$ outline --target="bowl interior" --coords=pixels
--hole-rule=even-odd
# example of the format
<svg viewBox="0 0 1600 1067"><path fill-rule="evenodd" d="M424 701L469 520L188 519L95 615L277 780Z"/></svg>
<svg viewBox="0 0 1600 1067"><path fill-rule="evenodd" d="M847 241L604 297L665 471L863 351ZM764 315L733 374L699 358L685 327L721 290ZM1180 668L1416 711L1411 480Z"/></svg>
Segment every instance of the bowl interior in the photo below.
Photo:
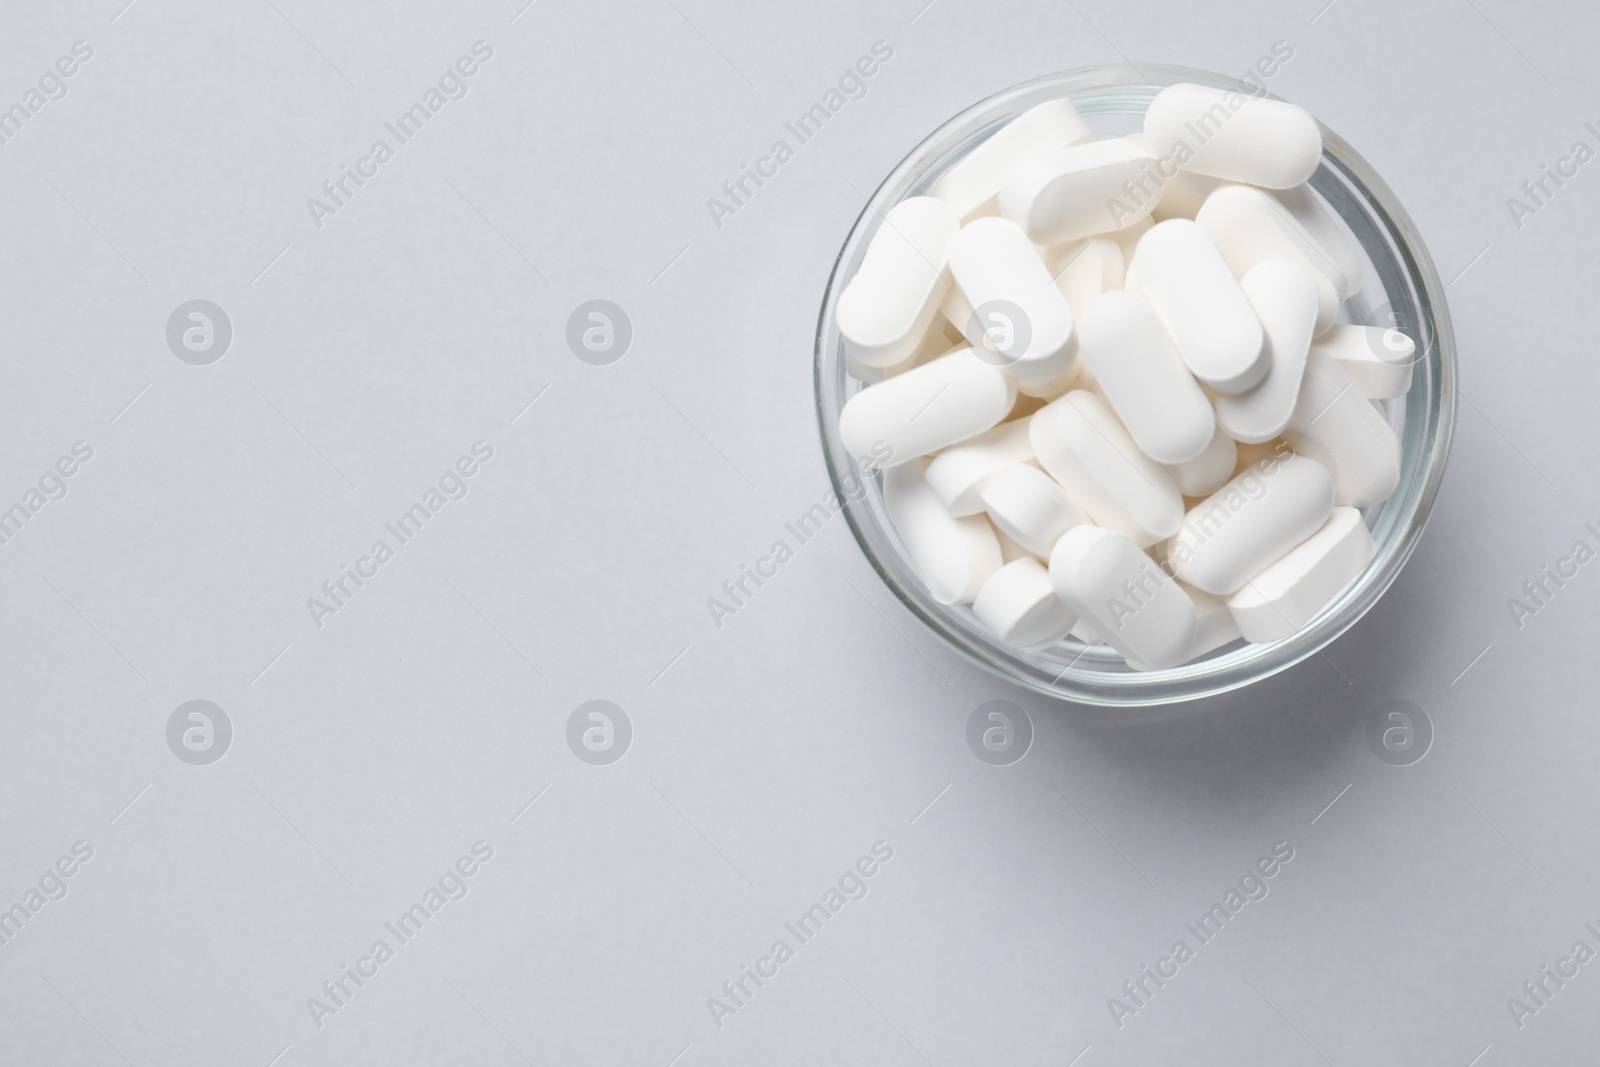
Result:
<svg viewBox="0 0 1600 1067"><path fill-rule="evenodd" d="M906 197L922 194L956 161L1014 117L1045 100L1069 97L1097 137L1137 132L1150 101L1166 84L1193 82L1248 92L1237 80L1179 67L1095 67L1049 76L1004 91L956 116L918 145L876 190L845 242L828 284L818 328L815 371L819 421L829 473L856 538L886 584L912 612L957 648L1008 679L1052 696L1101 705L1155 705L1225 692L1285 669L1313 654L1353 624L1388 587L1416 544L1442 476L1454 414L1454 346L1438 276L1418 234L1391 191L1351 147L1324 126L1324 158L1309 184L1346 230L1364 259L1365 284L1344 306L1341 321L1398 327L1418 345L1413 383L1407 395L1380 405L1403 442L1400 486L1385 502L1362 511L1378 548L1372 563L1300 632L1277 643L1235 643L1179 668L1133 672L1113 650L1068 638L1043 651L1022 652L997 643L967 605L942 605L933 599L912 569L884 510L880 477L862 474L837 437L837 418L845 401L864 386L848 376L834 313L838 293L854 273L886 210Z"/></svg>

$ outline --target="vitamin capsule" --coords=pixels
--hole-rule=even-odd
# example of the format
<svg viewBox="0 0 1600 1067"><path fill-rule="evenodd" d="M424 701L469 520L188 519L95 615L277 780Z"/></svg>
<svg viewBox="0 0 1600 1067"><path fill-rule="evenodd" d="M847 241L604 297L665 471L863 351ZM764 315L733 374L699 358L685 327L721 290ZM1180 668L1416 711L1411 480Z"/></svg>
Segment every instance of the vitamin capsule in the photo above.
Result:
<svg viewBox="0 0 1600 1067"><path fill-rule="evenodd" d="M1347 584L1358 576L1375 555L1375 544L1358 511L1352 507L1337 507L1319 530L1227 599L1228 607L1245 639L1254 642L1278 641L1293 635L1313 619Z"/></svg>
<svg viewBox="0 0 1600 1067"><path fill-rule="evenodd" d="M1139 291L1152 305L1191 373L1218 392L1241 392L1258 384L1267 372L1261 325L1224 258L1207 232L1196 221L1173 219L1154 225L1140 240L1129 269L1130 276L1136 276Z"/></svg>
<svg viewBox="0 0 1600 1067"><path fill-rule="evenodd" d="M1015 169L1000 191L999 205L1002 216L1017 224L1034 243L1043 245L1076 240L1124 228L1148 216L1157 202L1154 195L1133 203L1123 188L1148 177L1156 160L1137 141L1126 138L1111 138L1043 152L1029 158Z"/></svg>
<svg viewBox="0 0 1600 1067"><path fill-rule="evenodd" d="M1287 103L1226 90L1185 83L1167 87L1152 100L1145 117L1144 130L1153 151L1174 157L1186 171L1273 189L1288 189L1308 180L1321 161L1322 137L1315 119L1303 109Z"/></svg>
<svg viewBox="0 0 1600 1067"><path fill-rule="evenodd" d="M1049 574L1040 562L1029 556L1004 565L986 582L973 603L974 613L1004 644L1024 650L1043 648L1054 644L1066 636L1077 622L1077 615L1055 594Z"/></svg>
<svg viewBox="0 0 1600 1067"><path fill-rule="evenodd" d="M848 399L839 416L839 435L847 451L858 457L869 455L880 442L891 450L887 465L900 464L983 432L1003 419L1016 400L1015 387L1003 372L967 348L962 348L885 381L867 387Z"/></svg>
<svg viewBox="0 0 1600 1067"><path fill-rule="evenodd" d="M1081 360L1094 376L1100 390L1139 447L1147 456L1163 464L1180 464L1202 455L1213 436L1217 422L1212 406L1186 366L1154 311L1142 298L1122 290L1104 294L1080 324ZM1288 397L1288 408L1293 408L1293 394Z"/></svg>
<svg viewBox="0 0 1600 1067"><path fill-rule="evenodd" d="M971 311L966 322L956 322L974 348L1021 382L1039 383L1060 377L1072 366L1076 347L1071 309L1026 236L1012 221L996 218L979 218L961 228L952 247L949 263L952 277Z"/></svg>
<svg viewBox="0 0 1600 1067"><path fill-rule="evenodd" d="M1241 287L1264 328L1269 368L1267 375L1256 387L1241 393L1218 395L1215 399L1216 420L1226 433L1241 443L1262 443L1281 435L1293 414L1311 342L1318 309L1317 283L1309 272L1297 262L1279 259L1266 261L1254 267L1241 280Z"/></svg>
<svg viewBox="0 0 1600 1067"><path fill-rule="evenodd" d="M1035 383L1016 382L1019 395L1048 402L1058 399L1074 389L1083 387L1084 373L1081 360L1075 360L1067 372L1059 377L1045 382Z"/></svg>
<svg viewBox="0 0 1600 1067"><path fill-rule="evenodd" d="M1380 400L1403 396L1411 387L1415 355L1415 342L1398 330L1383 327L1339 324L1318 339L1313 348L1338 363L1361 393L1369 399Z"/></svg>
<svg viewBox="0 0 1600 1067"><path fill-rule="evenodd" d="M1114 531L1087 525L1069 529L1052 549L1048 573L1057 595L1072 611L1092 624L1094 631L1130 662L1146 669L1168 668L1183 663L1197 631L1196 607L1181 587L1130 539Z"/></svg>
<svg viewBox="0 0 1600 1067"><path fill-rule="evenodd" d="M1059 98L1036 106L1007 124L952 165L933 185L928 193L946 202L958 217L965 219L998 193L1011 173L1034 153L1091 140L1092 134L1070 101Z"/></svg>
<svg viewBox="0 0 1600 1067"><path fill-rule="evenodd" d="M950 513L959 517L978 513L985 508L979 494L990 477L1005 467L1032 459L1028 419L1001 424L949 447L933 458L925 472L928 484Z"/></svg>
<svg viewBox="0 0 1600 1067"><path fill-rule="evenodd" d="M1334 506L1334 477L1320 463L1298 456L1289 456L1264 469L1254 468L1236 478L1188 512L1167 556L1177 578L1211 594L1230 595L1322 526Z"/></svg>
<svg viewBox="0 0 1600 1067"><path fill-rule="evenodd" d="M836 314L848 357L865 366L889 367L905 360L916 348L934 318L949 283L945 268L960 223L946 203L923 195L905 200L888 210L873 237L856 272L839 297Z"/></svg>
<svg viewBox="0 0 1600 1067"><path fill-rule="evenodd" d="M1000 548L992 528L982 516L953 518L926 484L922 459L883 470L884 507L913 567L936 601L946 604L971 602L988 579L1002 566Z"/></svg>
<svg viewBox="0 0 1600 1067"><path fill-rule="evenodd" d="M1219 427L1204 451L1199 456L1183 463L1168 465L1167 469L1184 497L1204 497L1218 489L1234 475L1238 449L1233 439Z"/></svg>
<svg viewBox="0 0 1600 1067"><path fill-rule="evenodd" d="M1324 353L1314 350L1308 357L1299 400L1284 437L1295 452L1316 460L1333 472L1336 504L1363 507L1376 504L1387 498L1398 486L1401 452L1399 439L1381 413L1360 393L1343 367Z"/></svg>
<svg viewBox="0 0 1600 1067"><path fill-rule="evenodd" d="M1180 493L1165 469L1142 452L1102 398L1085 390L1076 390L1035 413L1030 420L1030 441L1039 464L1066 489L1069 497L1098 524L1121 532L1140 545L1150 545L1176 533L1183 520L1183 505Z"/></svg>
<svg viewBox="0 0 1600 1067"><path fill-rule="evenodd" d="M981 503L995 528L1033 555L1046 559L1056 540L1069 528L1089 522L1088 516L1073 502L1061 485L1042 470L1030 463L1016 463L997 471L985 482L981 494Z"/></svg>
<svg viewBox="0 0 1600 1067"><path fill-rule="evenodd" d="M1311 273L1318 287L1317 333L1321 333L1335 323L1344 293L1354 290L1352 284L1280 200L1264 190L1228 183L1210 194L1195 220L1211 236L1234 275L1242 277L1262 262L1274 259L1287 259L1297 262Z"/></svg>

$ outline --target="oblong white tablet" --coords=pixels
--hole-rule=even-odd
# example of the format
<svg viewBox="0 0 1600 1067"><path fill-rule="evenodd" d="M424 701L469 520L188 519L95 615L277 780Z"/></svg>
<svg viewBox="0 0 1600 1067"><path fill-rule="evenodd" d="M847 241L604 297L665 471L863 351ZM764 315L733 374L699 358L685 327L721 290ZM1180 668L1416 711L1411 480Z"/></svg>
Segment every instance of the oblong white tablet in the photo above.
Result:
<svg viewBox="0 0 1600 1067"><path fill-rule="evenodd" d="M965 338L948 323L937 317L929 327L915 350L904 361L885 367L870 366L859 363L846 352L845 361L847 372L853 377L870 385L898 375L966 345Z"/></svg>
<svg viewBox="0 0 1600 1067"><path fill-rule="evenodd" d="M1217 423L1236 441L1253 444L1269 441L1284 431L1294 411L1318 313L1318 286L1310 272L1297 262L1283 259L1267 260L1251 269L1241 280L1241 286L1263 326L1269 368L1266 376L1258 385L1242 393L1217 395L1214 402Z"/></svg>
<svg viewBox="0 0 1600 1067"><path fill-rule="evenodd" d="M1358 511L1352 507L1337 507L1319 530L1227 599L1228 607L1245 639L1254 642L1276 641L1291 636L1312 620L1347 584L1358 576L1375 555L1375 544Z"/></svg>
<svg viewBox="0 0 1600 1067"><path fill-rule="evenodd" d="M946 604L971 602L985 583L1002 565L1000 548L993 530L982 516L953 518L929 488L924 477L924 462L920 460L884 469L882 477L885 509L915 571L937 601Z"/></svg>
<svg viewBox="0 0 1600 1067"><path fill-rule="evenodd" d="M985 482L981 494L981 504L995 527L1031 554L1046 559L1057 540L1068 528L1090 522L1087 515L1075 504L1062 486L1042 470L1029 463L1017 463L997 471Z"/></svg>
<svg viewBox="0 0 1600 1067"><path fill-rule="evenodd" d="M975 515L985 509L979 493L989 478L1003 468L1032 458L1028 418L1001 424L949 447L933 458L925 472L928 484L953 516Z"/></svg>
<svg viewBox="0 0 1600 1067"><path fill-rule="evenodd" d="M1402 447L1395 432L1379 411L1365 398L1339 363L1320 351L1310 352L1297 405L1283 436L1296 453L1315 459L1333 472L1336 504L1362 507L1376 504L1387 498L1398 485Z"/></svg>
<svg viewBox="0 0 1600 1067"><path fill-rule="evenodd" d="M1013 647L1026 650L1050 646L1065 637L1076 623L1078 616L1056 595L1046 566L1031 557L1025 557L1004 565L986 582L973 603L973 611L1000 641Z"/></svg>
<svg viewBox="0 0 1600 1067"><path fill-rule="evenodd" d="M1001 422L1016 400L1015 387L1001 370L985 361L969 348L962 348L862 390L848 400L839 415L839 433L846 450L858 457L870 455L886 446L891 450L890 466L903 463L977 434Z"/></svg>
<svg viewBox="0 0 1600 1067"><path fill-rule="evenodd" d="M970 311L966 322L956 322L975 349L1020 381L1041 382L1060 377L1072 366L1076 348L1071 309L1032 245L1018 227L1007 219L984 217L968 223L958 233L950 254L950 272Z"/></svg>
<svg viewBox="0 0 1600 1067"><path fill-rule="evenodd" d="M928 194L945 201L959 218L965 218L997 194L1011 173L1031 156L1038 152L1090 140L1092 135L1070 100L1057 99L1035 106L1000 129L957 161L933 185Z"/></svg>
<svg viewBox="0 0 1600 1067"><path fill-rule="evenodd" d="M1176 577L1206 592L1226 597L1317 530L1324 522L1334 506L1333 478L1325 467L1301 456L1288 456L1268 469L1252 468L1189 511L1167 554Z"/></svg>
<svg viewBox="0 0 1600 1067"><path fill-rule="evenodd" d="M1218 489L1234 475L1238 449L1233 439L1219 427L1202 453L1194 459L1166 467L1184 497L1204 497Z"/></svg>
<svg viewBox="0 0 1600 1067"><path fill-rule="evenodd" d="M1202 455L1213 436L1217 423L1211 404L1183 361L1163 325L1149 304L1138 296L1123 290L1104 294L1080 323L1080 357L1141 451L1160 464L1179 464ZM1292 408L1292 392L1287 405Z"/></svg>
<svg viewBox="0 0 1600 1067"><path fill-rule="evenodd" d="M1388 399L1401 396L1408 392L1412 383L1415 348L1414 342L1399 330L1384 327L1340 324L1318 337L1313 348L1338 363L1361 393L1369 399Z"/></svg>
<svg viewBox="0 0 1600 1067"><path fill-rule="evenodd" d="M855 273L839 297L836 310L837 322L849 356L862 365L888 367L905 360L916 348L933 319L950 281L944 269L960 223L948 205L934 197L918 196L899 202L885 214Z"/></svg>
<svg viewBox="0 0 1600 1067"><path fill-rule="evenodd" d="M1017 224L1034 243L1043 245L1071 241L1122 229L1148 216L1155 207L1156 195L1133 199L1123 189L1143 179L1154 189L1153 167L1156 161L1137 139L1110 138L1038 153L1019 165L1003 185L999 197L1000 214Z"/></svg>
<svg viewBox="0 0 1600 1067"><path fill-rule="evenodd" d="M1260 189L1236 184L1220 185L1206 200L1195 220L1212 238L1232 272L1241 278L1260 263L1274 259L1289 259L1298 263L1311 273L1318 287L1317 333L1335 324L1343 297L1356 288L1277 196Z"/></svg>
<svg viewBox="0 0 1600 1067"><path fill-rule="evenodd" d="M1184 219L1172 219L1155 225L1140 239L1129 268L1131 289L1136 276L1138 289L1156 311L1186 365L1195 376L1219 392L1239 392L1255 386L1267 371L1262 327L1213 239L1198 223Z"/></svg>
<svg viewBox="0 0 1600 1067"><path fill-rule="evenodd" d="M1152 100L1145 117L1144 130L1153 152L1181 156L1184 170L1273 189L1291 188L1309 179L1321 160L1322 142L1319 126L1309 113L1296 105L1237 92L1184 83L1167 87Z"/></svg>
<svg viewBox="0 0 1600 1067"><path fill-rule="evenodd" d="M1132 665L1146 670L1177 666L1186 659L1198 626L1194 603L1172 578L1135 544L1120 533L1094 526L1078 526L1067 531L1058 541L1050 556L1049 575L1057 595L1077 614L1092 623L1092 632L1102 637Z"/></svg>
<svg viewBox="0 0 1600 1067"><path fill-rule="evenodd" d="M1039 464L1067 490L1069 497L1098 524L1119 531L1142 546L1152 544L1176 533L1183 520L1182 496L1166 470L1139 449L1120 421L1100 397L1085 390L1076 390L1036 412L1030 419L1030 441Z"/></svg>

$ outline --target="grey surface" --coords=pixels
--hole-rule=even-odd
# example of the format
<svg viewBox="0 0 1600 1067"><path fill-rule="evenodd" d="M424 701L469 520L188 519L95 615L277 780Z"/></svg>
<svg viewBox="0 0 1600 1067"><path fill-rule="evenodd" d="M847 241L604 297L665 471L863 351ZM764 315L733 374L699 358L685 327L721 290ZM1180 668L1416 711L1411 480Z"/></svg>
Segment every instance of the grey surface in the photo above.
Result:
<svg viewBox="0 0 1600 1067"><path fill-rule="evenodd" d="M0 951L0 1063L9 1064L1049 1064L1558 1064L1593 1058L1600 1032L1600 962L1584 967L1519 1029L1506 1002L1600 923L1593 565L1518 628L1505 602L1596 521L1597 161L1518 228L1505 202L1599 120L1593 5L1508 2L1001 3L720 5L697 0L441 4L12 0L0 36L0 102L8 106L79 39L95 54L0 153L0 504L8 507L80 439L94 455L0 552L0 905L11 905L80 840L94 854ZM1164 711L1109 713L1052 704L1009 688L938 645L884 592L838 518L718 629L705 603L826 492L811 407L810 344L823 282L862 197L919 138L961 107L1027 76L1128 57L1242 73L1281 39L1295 51L1269 87L1310 108L1376 164L1415 216L1450 287L1465 389L1451 471L1420 551L1383 603L1324 655L1235 697ZM305 203L479 39L494 57L343 209L316 228ZM881 39L894 58L734 216L715 226L705 202ZM305 603L480 440L494 458L320 630ZM620 362L591 366L567 350L568 314L594 298L625 308L634 338ZM997 768L968 750L968 716L996 698L1025 708L1035 735L1023 759ZM1390 699L1418 704L1436 734L1425 759L1396 768L1367 746L1368 719ZM235 335L220 361L192 366L168 350L166 320L193 298L224 308ZM581 761L567 745L569 716L589 700L614 701L631 722L631 748L611 764ZM188 700L214 701L233 728L224 758L198 766L168 748L168 718ZM1210 945L1185 930L1280 841L1295 855ZM785 930L880 840L894 855L807 944ZM406 945L385 930L479 840L494 853ZM306 1001L383 937L399 947L373 978L319 1027ZM1107 1002L1182 937L1196 956L1119 1028ZM706 1002L783 938L796 953L719 1027Z"/></svg>

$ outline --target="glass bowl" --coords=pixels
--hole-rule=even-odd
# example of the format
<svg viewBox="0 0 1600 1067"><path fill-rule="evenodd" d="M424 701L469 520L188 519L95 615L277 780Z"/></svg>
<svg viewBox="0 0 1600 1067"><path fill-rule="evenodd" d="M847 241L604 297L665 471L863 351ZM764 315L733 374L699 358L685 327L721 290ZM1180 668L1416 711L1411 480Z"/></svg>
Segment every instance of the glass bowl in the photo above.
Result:
<svg viewBox="0 0 1600 1067"><path fill-rule="evenodd" d="M828 474L855 537L881 579L917 618L953 647L1004 678L1050 696L1100 706L1145 706L1195 699L1234 690L1291 667L1326 646L1359 620L1387 590L1417 545L1443 476L1455 415L1455 346L1440 280L1415 226L1382 178L1341 138L1323 126L1324 157L1309 184L1353 238L1364 260L1365 284L1343 307L1341 320L1402 328L1418 345L1412 386L1406 395L1380 405L1403 443L1399 486L1385 502L1362 511L1378 548L1370 564L1299 632L1279 641L1254 645L1239 641L1177 668L1135 672L1108 646L1090 646L1070 637L1042 651L1019 651L997 642L967 605L944 605L935 600L915 573L884 509L880 474L858 478L859 467L839 441L838 418L844 403L864 385L848 376L835 313L842 286L852 277L885 212L902 199L924 193L945 170L1011 119L1045 100L1069 97L1097 137L1138 131L1151 98L1167 85L1184 81L1252 93L1240 80L1169 65L1087 67L1047 76L1008 89L961 112L924 139L879 185L844 242L827 285L816 335L815 378L817 411Z"/></svg>

